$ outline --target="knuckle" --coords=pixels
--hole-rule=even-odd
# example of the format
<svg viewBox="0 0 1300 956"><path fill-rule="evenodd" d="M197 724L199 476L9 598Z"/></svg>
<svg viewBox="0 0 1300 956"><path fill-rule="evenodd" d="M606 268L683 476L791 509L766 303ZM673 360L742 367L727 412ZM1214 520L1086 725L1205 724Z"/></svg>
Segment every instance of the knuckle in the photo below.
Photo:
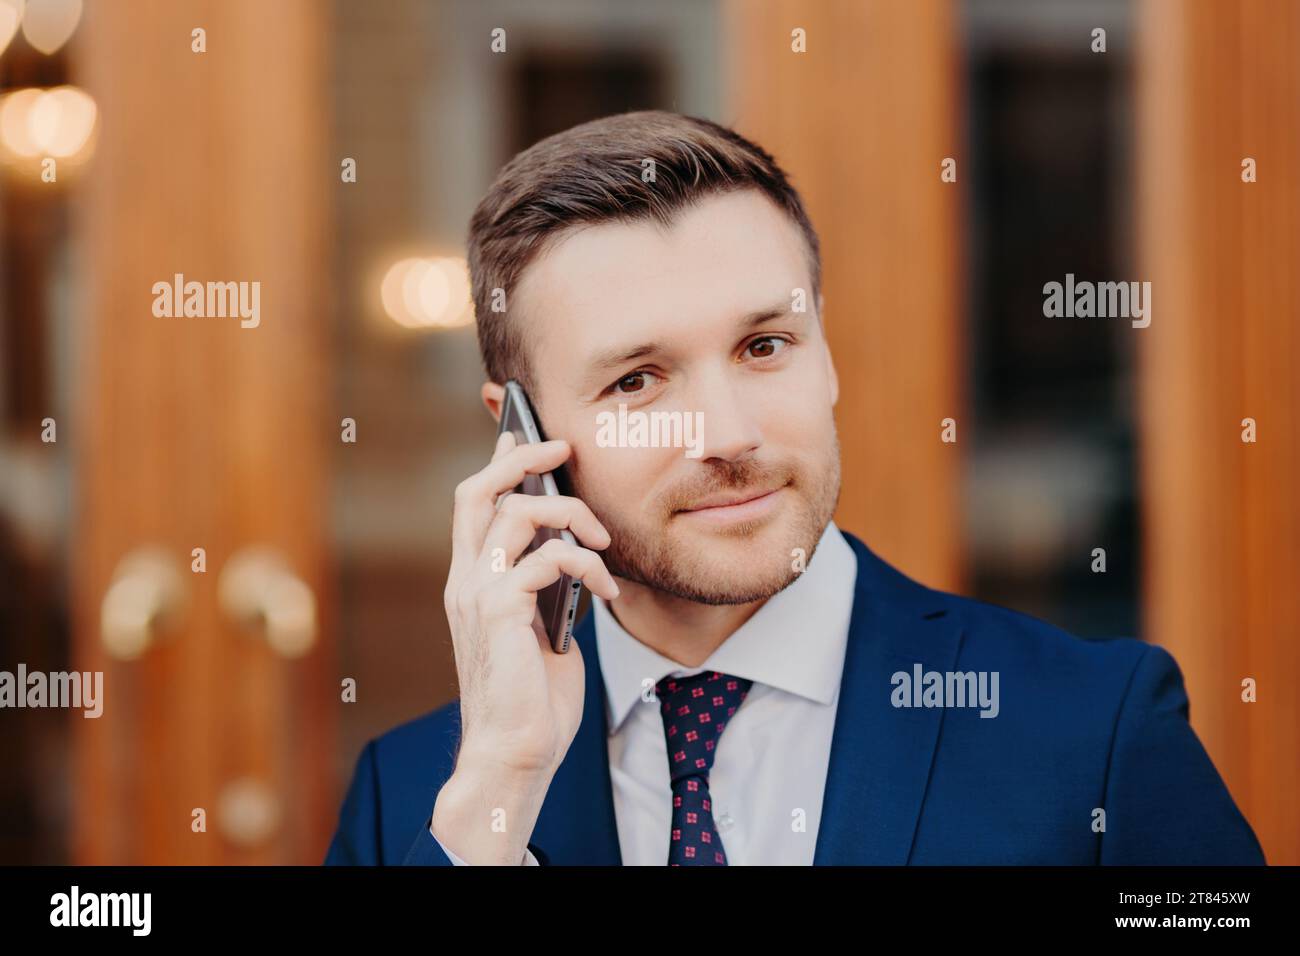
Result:
<svg viewBox="0 0 1300 956"><path fill-rule="evenodd" d="M546 541L541 547L537 549L536 554L543 554L550 559L557 560L566 553L571 546L561 538L553 538Z"/></svg>

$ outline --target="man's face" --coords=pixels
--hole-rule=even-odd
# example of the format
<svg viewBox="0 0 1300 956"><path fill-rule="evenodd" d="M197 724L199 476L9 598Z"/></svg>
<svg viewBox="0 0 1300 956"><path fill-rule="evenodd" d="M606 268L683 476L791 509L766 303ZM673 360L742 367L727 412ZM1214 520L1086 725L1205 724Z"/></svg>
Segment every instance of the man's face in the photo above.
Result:
<svg viewBox="0 0 1300 956"><path fill-rule="evenodd" d="M604 559L613 574L686 599L707 604L744 604L772 596L795 579L796 548L809 559L837 504L840 481L839 450L832 412L839 390L814 301L803 235L778 207L756 190L710 196L680 212L669 230L649 221L577 228L561 237L526 270L514 302L527 323L525 338L537 391L531 397L546 437L566 439L574 451L567 466L575 495L587 503L613 537ZM695 442L694 448L609 446L622 403L632 424L639 413L674 412L702 426L701 433L662 432ZM792 310L801 288L807 311Z"/></svg>

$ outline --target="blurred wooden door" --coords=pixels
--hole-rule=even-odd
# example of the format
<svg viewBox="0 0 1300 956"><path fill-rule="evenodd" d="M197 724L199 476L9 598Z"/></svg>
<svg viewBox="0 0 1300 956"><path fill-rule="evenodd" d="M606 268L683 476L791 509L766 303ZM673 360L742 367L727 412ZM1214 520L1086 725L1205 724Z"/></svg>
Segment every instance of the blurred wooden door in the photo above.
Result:
<svg viewBox="0 0 1300 956"><path fill-rule="evenodd" d="M1191 702L1190 720L1258 836L1270 864L1300 864L1300 699L1293 690L1300 667L1300 394L1294 368L1300 353L1300 186L1300 71L1296 67L1300 6L1289 0L1254 0L1228 4L1207 0L1150 0L1141 6L1138 135L1140 226L1143 278L1151 281L1155 305L1151 324L1140 336L1146 568L1146 619L1151 639L1169 648L1181 665ZM1255 441L1243 441L1247 418L1255 421ZM1243 700L1246 680L1254 682L1255 700ZM1244 181L1246 160L1254 161L1254 182Z"/></svg>
<svg viewBox="0 0 1300 956"><path fill-rule="evenodd" d="M320 862L337 812L331 762L338 700L327 540L326 455L340 433L329 403L327 199L339 179L339 159L328 150L329 82L324 4L303 0L179 4L158 0L89 5L79 34L78 81L99 103L99 140L85 183L79 226L89 283L79 328L78 479L73 586L75 667L106 672L103 717L77 721L79 775L73 786L74 862L101 864ZM249 328L238 317L155 316L155 283L173 283L178 273L188 282L260 282L260 322ZM170 620L148 621L170 590L179 602ZM193 569L196 548L206 551L206 571ZM196 52L196 28L204 31L204 52Z"/></svg>

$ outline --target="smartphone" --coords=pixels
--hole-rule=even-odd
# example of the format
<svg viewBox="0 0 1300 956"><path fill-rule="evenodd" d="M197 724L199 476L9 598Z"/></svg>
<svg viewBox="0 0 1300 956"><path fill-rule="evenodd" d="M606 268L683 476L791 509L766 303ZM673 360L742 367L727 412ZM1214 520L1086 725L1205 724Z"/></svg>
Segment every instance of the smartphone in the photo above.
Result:
<svg viewBox="0 0 1300 956"><path fill-rule="evenodd" d="M552 647L556 653L566 653L570 647L575 616L581 595L582 582L563 572L558 580L537 593L538 610ZM505 383L505 395L499 422L498 436L507 431L513 432L517 445L541 442L545 440L524 390L515 380ZM514 489L514 493L554 496L569 492L570 487L562 465L557 471L525 475L523 483ZM569 530L541 527L524 553L530 553L552 539L557 537L576 545L576 540Z"/></svg>

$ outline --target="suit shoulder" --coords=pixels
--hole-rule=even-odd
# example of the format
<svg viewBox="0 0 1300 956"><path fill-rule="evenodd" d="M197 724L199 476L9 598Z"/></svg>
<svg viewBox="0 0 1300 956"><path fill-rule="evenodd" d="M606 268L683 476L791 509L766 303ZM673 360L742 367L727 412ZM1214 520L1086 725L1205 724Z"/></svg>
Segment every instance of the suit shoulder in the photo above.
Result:
<svg viewBox="0 0 1300 956"><path fill-rule="evenodd" d="M454 701L369 739L358 756L340 812L338 826L326 856L326 864L382 865L402 862L428 818L437 792L452 770L459 731L458 701Z"/></svg>
<svg viewBox="0 0 1300 956"><path fill-rule="evenodd" d="M451 774L454 764L460 733L459 702L454 700L448 704L405 722L374 738L368 746L373 758L374 789L376 794L377 826L381 844L381 863L396 863L404 859L413 841L426 825L438 792Z"/></svg>
<svg viewBox="0 0 1300 956"><path fill-rule="evenodd" d="M428 761L432 755L447 755L448 769L455 754L460 732L459 703L458 699L385 731L372 740L375 758L381 769L387 765L407 765L413 760Z"/></svg>
<svg viewBox="0 0 1300 956"><path fill-rule="evenodd" d="M1131 637L1107 637L1103 639L1085 639L1029 614L985 601L928 587L883 559L852 533L843 532L858 559L858 598L894 608L900 621L911 615L925 619L948 616L960 624L966 652L997 656L1011 662L1033 663L1042 659L1065 659L1081 667L1094 666L1112 672L1118 669L1131 671L1153 646Z"/></svg>
<svg viewBox="0 0 1300 956"><path fill-rule="evenodd" d="M1068 760L1079 766L1105 767L1124 713L1141 723L1158 709L1186 713L1180 685L1165 687L1166 682L1178 683L1177 665L1167 651L1138 639L1123 637L1086 639L1026 613L958 595L938 593L949 618L958 624L961 634L956 670L998 674L1003 713L1010 721L999 729L1018 741L1019 753L1037 752L1042 760Z"/></svg>
<svg viewBox="0 0 1300 956"><path fill-rule="evenodd" d="M974 650L1021 658L1030 663L1058 660L1082 668L1099 668L1111 673L1119 671L1129 675L1146 653L1159 649L1141 640L1127 637L1084 638L1053 624L1023 612L971 598L943 592L934 592L942 604L963 626L965 640Z"/></svg>
<svg viewBox="0 0 1300 956"><path fill-rule="evenodd" d="M1123 691L1143 659L1162 664L1162 651L1149 658L1158 648L1133 638L1086 639L1025 613L984 601L931 588L915 580L879 557L854 535L845 533L858 558L858 598L891 608L900 627L910 620L944 617L957 624L961 632L961 661L964 666L1019 674L1045 690L1085 693L1103 686Z"/></svg>

